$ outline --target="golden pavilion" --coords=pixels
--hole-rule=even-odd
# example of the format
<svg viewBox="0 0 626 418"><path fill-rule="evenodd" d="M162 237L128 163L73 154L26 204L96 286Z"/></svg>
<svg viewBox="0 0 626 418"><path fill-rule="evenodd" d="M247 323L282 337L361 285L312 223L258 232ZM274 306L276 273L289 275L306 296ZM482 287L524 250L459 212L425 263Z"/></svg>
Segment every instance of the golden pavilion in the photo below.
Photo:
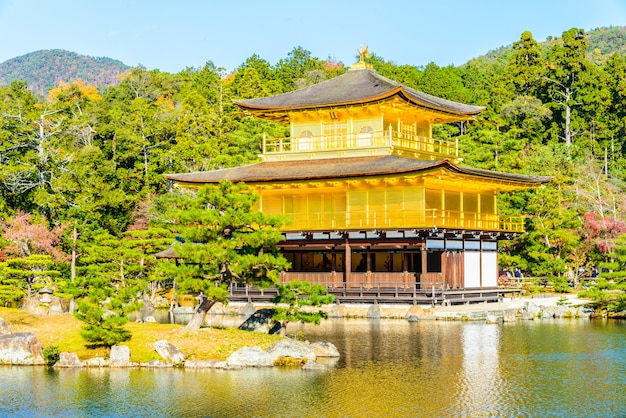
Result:
<svg viewBox="0 0 626 418"><path fill-rule="evenodd" d="M309 87L284 94L234 102L245 112L253 116L289 124L291 136L284 138L263 138L261 163L205 172L165 175L168 179L183 187L196 187L221 181L244 182L259 194L258 209L266 213L285 215L291 222L283 228L282 253L292 263L291 271L281 273L284 281L300 279L332 286L394 285L403 284L425 289L436 284L448 289L482 289L498 286L498 241L523 232L523 217L500 216L497 209L498 193L534 187L550 181L550 177L510 174L460 166L458 140L432 138L433 125L472 120L485 108L445 100L402 85L380 75L365 62L362 58L344 74Z"/></svg>

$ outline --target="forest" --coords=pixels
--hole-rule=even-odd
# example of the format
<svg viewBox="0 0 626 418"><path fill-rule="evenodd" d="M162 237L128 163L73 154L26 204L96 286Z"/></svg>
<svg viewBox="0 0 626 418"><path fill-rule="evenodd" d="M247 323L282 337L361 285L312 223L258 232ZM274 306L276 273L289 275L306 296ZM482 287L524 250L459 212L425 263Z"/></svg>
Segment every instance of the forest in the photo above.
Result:
<svg viewBox="0 0 626 418"><path fill-rule="evenodd" d="M313 57L309 51L297 46L284 58L273 64L254 54L230 74L210 61L201 68L189 68L174 74L138 67L124 73L118 85L103 87L91 86L78 79L60 83L43 97L34 95L22 80L0 88L0 303L11 304L47 285L55 294L95 301L123 294L125 302L140 302L142 295L154 296L172 267L167 260L158 263L152 255L170 246L176 233L157 212L173 192L162 174L216 169L257 162L262 134L277 137L288 136L288 127L243 115L231 101L292 91L342 74L351 65ZM394 64L375 54L368 60L378 73L410 87L442 98L486 107L476 121L438 126L433 135L440 138L458 138L464 165L506 172L553 176L553 181L544 187L501 195L499 213L526 216L526 233L508 241L500 241L500 267L519 267L525 275L552 279L587 276L596 268L602 280L590 291L597 298L626 289L626 89L626 58L617 52L597 60L589 56L587 35L583 29L571 28L559 38L540 44L526 31L507 51L471 61L459 67L431 64L421 67Z"/></svg>

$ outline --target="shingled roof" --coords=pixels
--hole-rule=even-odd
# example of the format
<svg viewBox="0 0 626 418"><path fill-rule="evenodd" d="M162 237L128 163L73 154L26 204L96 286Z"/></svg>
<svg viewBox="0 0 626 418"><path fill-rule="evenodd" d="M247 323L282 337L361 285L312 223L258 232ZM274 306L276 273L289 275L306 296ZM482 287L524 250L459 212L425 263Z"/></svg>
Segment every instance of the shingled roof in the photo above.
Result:
<svg viewBox="0 0 626 418"><path fill-rule="evenodd" d="M316 160L263 162L255 164L211 171L179 174L165 174L166 178L179 183L194 184L216 183L222 181L257 183L283 181L294 181L322 179L348 178L396 174L405 174L438 168L442 168L452 172L486 179L503 181L521 185L539 185L550 181L552 177L504 173L455 165L448 160L429 161L393 156L373 156L367 157L336 158Z"/></svg>
<svg viewBox="0 0 626 418"><path fill-rule="evenodd" d="M266 112L342 106L367 103L380 100L392 98L396 96L414 105L458 116L469 116L474 115L482 111L484 107L464 104L436 97L403 85L380 75L375 71L368 69L349 70L344 74L303 89L273 96L246 100L234 101L234 103L244 109L254 112L264 111Z"/></svg>

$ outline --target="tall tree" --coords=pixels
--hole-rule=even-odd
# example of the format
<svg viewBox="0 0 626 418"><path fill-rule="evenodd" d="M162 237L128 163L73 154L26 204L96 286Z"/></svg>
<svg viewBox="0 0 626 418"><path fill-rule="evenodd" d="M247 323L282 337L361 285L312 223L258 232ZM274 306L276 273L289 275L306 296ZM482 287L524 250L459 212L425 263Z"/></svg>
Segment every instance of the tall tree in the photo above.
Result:
<svg viewBox="0 0 626 418"><path fill-rule="evenodd" d="M278 282L278 273L287 267L287 262L278 252L277 244L281 239L279 228L283 222L281 218L260 213L253 208L258 198L243 183L233 184L225 181L217 186L209 186L200 190L195 197L170 194L156 202L156 210L161 213L161 222L182 238L183 243L174 247L176 253L180 258L180 264L172 271L182 292L201 293L204 297L186 328L196 332L202 324L207 313L216 302L227 302L228 286L233 282L262 285Z"/></svg>

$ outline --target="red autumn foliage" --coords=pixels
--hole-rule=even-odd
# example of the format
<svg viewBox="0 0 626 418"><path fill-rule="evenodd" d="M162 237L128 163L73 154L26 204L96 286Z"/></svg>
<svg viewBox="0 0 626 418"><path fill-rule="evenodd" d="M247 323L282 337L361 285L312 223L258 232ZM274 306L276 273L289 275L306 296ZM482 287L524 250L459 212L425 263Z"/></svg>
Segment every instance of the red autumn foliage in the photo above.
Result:
<svg viewBox="0 0 626 418"><path fill-rule="evenodd" d="M583 216L583 223L582 235L587 239L595 242L600 252L605 254L611 251L612 243L618 236L626 233L626 223L622 220L616 219L611 216L600 217L595 213L588 213Z"/></svg>
<svg viewBox="0 0 626 418"><path fill-rule="evenodd" d="M46 254L50 255L55 259L59 261L67 257L59 247L60 239L65 227L59 227L49 230L45 224L33 222L31 214L18 211L15 217L3 225L3 231L2 236L12 244L3 250L7 255L11 255L15 257L25 257L35 254Z"/></svg>

